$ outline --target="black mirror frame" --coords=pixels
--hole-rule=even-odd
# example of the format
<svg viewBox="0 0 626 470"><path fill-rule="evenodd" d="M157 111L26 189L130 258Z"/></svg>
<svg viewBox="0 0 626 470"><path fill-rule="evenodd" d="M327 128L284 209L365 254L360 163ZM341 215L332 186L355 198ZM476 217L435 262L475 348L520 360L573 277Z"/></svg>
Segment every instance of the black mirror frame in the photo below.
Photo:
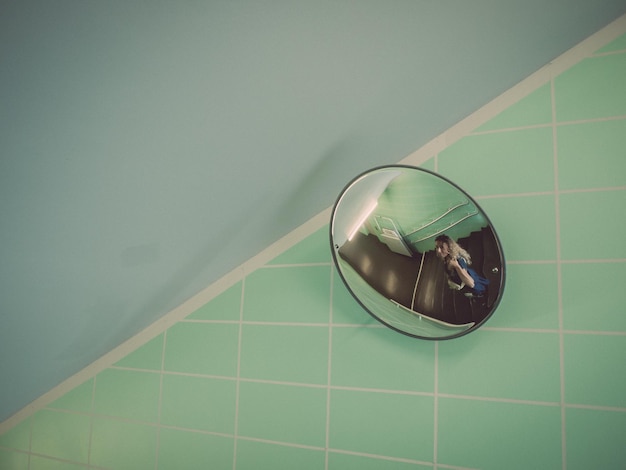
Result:
<svg viewBox="0 0 626 470"><path fill-rule="evenodd" d="M334 265L343 283L351 295L363 309L376 320L385 326L401 334L414 338L435 341L449 340L464 336L478 329L486 323L497 309L503 296L505 287L506 275L506 262L501 242L495 229L490 219L482 208L468 193L455 183L443 176L433 171L413 166L407 165L396 164L394 165L385 165L372 168L359 174L348 182L340 192L332 208L329 229L330 246ZM482 216L486 219L495 239L501 263L500 280L499 291L496 299L492 305L488 314L478 323L466 330L448 336L436 337L419 336L392 326L386 322L365 306L350 286L341 269L337 257L337 251L339 247L334 243L333 232L335 221L336 210L342 198L348 189L358 180L375 171L394 168L403 169L414 170L429 174L444 181L453 187L470 200L480 211Z"/></svg>

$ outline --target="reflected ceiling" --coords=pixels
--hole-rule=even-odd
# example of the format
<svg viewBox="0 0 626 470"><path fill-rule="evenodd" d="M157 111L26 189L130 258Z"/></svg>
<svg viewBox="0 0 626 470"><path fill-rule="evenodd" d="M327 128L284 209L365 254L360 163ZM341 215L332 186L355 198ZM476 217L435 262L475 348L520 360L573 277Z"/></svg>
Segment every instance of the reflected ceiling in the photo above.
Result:
<svg viewBox="0 0 626 470"><path fill-rule="evenodd" d="M623 0L436 1L358 2L322 0L297 2L143 1L124 2L42 1L4 2L0 23L0 215L1 279L0 378L11 387L0 387L0 421L5 419L330 205L347 180L368 168L397 162L626 11Z"/></svg>

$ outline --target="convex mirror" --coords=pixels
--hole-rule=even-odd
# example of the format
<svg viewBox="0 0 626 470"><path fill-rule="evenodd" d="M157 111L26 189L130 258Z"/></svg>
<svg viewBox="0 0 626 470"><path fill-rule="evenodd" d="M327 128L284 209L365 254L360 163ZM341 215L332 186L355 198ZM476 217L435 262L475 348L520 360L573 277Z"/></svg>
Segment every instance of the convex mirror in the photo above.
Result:
<svg viewBox="0 0 626 470"><path fill-rule="evenodd" d="M493 314L503 293L505 274L505 264L500 242L491 222L475 201L458 186L436 173L410 166L393 165L373 169L355 177L342 191L333 208L330 226L330 241L334 262L343 281L350 292L365 310L383 324L401 333L418 338L438 340L454 338L471 332L483 324Z"/></svg>

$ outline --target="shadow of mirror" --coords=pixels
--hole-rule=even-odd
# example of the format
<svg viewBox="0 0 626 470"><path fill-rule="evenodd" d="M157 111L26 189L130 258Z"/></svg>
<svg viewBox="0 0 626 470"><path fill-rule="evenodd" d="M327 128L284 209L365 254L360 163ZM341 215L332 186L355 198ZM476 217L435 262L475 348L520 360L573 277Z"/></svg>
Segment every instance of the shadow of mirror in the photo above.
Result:
<svg viewBox="0 0 626 470"><path fill-rule="evenodd" d="M487 216L470 196L452 182L432 172L414 167L394 165L372 169L358 176L348 184L337 199L331 215L330 238L333 258L344 284L364 309L383 324L406 335L427 339L449 339L469 333L483 324L493 314L503 293L505 274L504 258L498 237Z"/></svg>

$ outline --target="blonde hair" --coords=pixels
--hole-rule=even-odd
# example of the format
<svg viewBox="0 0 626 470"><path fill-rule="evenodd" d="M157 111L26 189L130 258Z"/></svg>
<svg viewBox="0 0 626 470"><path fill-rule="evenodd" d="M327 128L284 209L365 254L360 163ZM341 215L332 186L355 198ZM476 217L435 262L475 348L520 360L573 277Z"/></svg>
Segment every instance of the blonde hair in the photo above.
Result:
<svg viewBox="0 0 626 470"><path fill-rule="evenodd" d="M465 259L468 265L471 264L471 257L469 253L464 249L455 241L447 235L439 235L435 240L435 242L445 243L449 246L450 255L456 259L461 257Z"/></svg>

